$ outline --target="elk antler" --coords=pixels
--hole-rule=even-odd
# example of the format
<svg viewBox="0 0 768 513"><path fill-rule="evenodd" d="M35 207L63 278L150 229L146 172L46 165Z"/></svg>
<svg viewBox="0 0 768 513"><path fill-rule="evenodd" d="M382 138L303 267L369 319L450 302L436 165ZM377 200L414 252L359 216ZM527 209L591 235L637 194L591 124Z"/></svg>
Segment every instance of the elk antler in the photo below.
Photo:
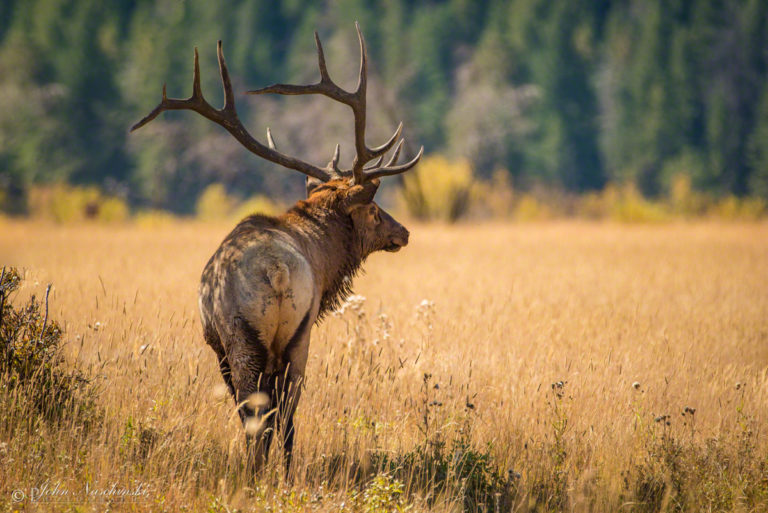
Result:
<svg viewBox="0 0 768 513"><path fill-rule="evenodd" d="M354 113L356 155L352 165L351 174L356 185L374 178L402 173L415 166L423 154L423 146L412 161L399 165L395 165L399 156L403 140L400 140L392 157L385 166L380 166L384 155L393 147L400 137L402 129L402 121L391 138L381 146L370 148L365 143L367 74L367 54L364 40L357 21L355 24L360 45L361 60L358 85L354 92L349 92L336 85L329 76L322 46L317 32L315 32L315 40L317 48L319 69L321 77L318 83L306 85L274 84L260 89L249 91L245 94L264 94L271 93L285 95L321 94L350 107ZM333 159L329 166L335 174L344 175L351 173L338 171L338 145ZM367 162L379 158L371 167L365 167Z"/></svg>
<svg viewBox="0 0 768 513"><path fill-rule="evenodd" d="M162 112L172 110L192 110L220 125L232 134L242 145L255 154L269 161L300 172L323 181L327 181L333 177L330 172L298 159L278 152L274 147L270 132L268 135L269 147L263 145L251 136L241 123L236 111L231 82L223 54L222 43L219 39L217 47L217 54L225 100L222 109L215 109L204 98L201 89L198 50L194 49L194 67L192 96L186 99L167 98L166 85L163 85L162 100L149 114L131 128L132 132L144 126L154 119Z"/></svg>
<svg viewBox="0 0 768 513"><path fill-rule="evenodd" d="M273 93L287 95L320 94L347 105L352 109L355 121L355 138L356 156L350 171L339 170L339 145L336 146L333 158L325 169L313 165L277 151L269 128L267 132L268 146L263 145L249 134L242 124L236 111L231 82L222 49L222 41L218 41L217 54L225 100L222 109L215 109L204 98L201 89L198 50L194 49L193 95L186 99L168 98L164 84L161 102L145 117L131 128L132 133L156 118L162 112L172 110L192 110L213 121L229 131L242 145L255 154L269 161L300 172L325 182L335 177L352 175L354 183L359 184L375 178L403 173L417 164L423 153L423 147L412 161L396 166L403 142L401 138L387 164L380 166L385 154L393 147L400 137L402 129L402 122L388 141L379 147L369 148L365 143L367 72L367 55L363 36L356 21L356 28L360 45L361 61L358 88L351 94L333 83L328 73L321 43L316 31L315 36L321 80L317 84L305 85L275 84L264 88L247 92L247 94L258 94ZM379 158L372 166L365 167L371 160Z"/></svg>

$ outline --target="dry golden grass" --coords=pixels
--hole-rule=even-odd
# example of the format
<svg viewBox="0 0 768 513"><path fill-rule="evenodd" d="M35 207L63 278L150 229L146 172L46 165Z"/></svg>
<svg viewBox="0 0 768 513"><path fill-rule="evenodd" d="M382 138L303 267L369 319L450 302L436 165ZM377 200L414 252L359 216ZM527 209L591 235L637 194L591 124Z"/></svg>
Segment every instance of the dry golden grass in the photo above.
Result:
<svg viewBox="0 0 768 513"><path fill-rule="evenodd" d="M68 362L87 370L98 389L99 426L87 430L72 419L58 425L31 422L26 413L2 414L0 439L0 506L13 510L12 491L59 481L71 490L145 484L150 491L140 499L114 507L140 511L324 510L385 510L412 502L414 509L458 509L469 482L447 476L444 488L429 488L402 469L372 485L370 479L384 464L426 448L452 457L488 453L506 481L492 502L476 507L506 510L630 511L687 510L766 511L768 495L768 225L685 224L660 226L629 226L572 222L514 225L413 226L410 246L398 254L372 255L354 289L363 297L313 330L306 386L297 415L295 479L288 485L276 463L258 485L250 482L241 470L243 434L229 397L220 398L221 380L214 356L202 339L195 296L200 271L230 226L180 223L153 228L49 225L7 222L0 227L0 263L27 269L24 295L41 292L52 282L50 315L64 326ZM90 499L61 507L100 512L106 503ZM26 508L44 510L52 506L25 500ZM453 453L455 439L471 445Z"/></svg>

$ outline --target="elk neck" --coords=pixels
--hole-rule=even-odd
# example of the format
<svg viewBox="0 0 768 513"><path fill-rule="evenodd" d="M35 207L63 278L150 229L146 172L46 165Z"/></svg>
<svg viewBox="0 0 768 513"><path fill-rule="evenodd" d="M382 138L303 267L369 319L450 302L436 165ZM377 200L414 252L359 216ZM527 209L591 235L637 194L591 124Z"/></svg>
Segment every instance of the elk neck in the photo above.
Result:
<svg viewBox="0 0 768 513"><path fill-rule="evenodd" d="M304 250L304 254L312 267L317 284L322 291L319 319L329 312L335 310L351 293L352 278L356 275L365 259L362 241L350 217L334 209L312 204L305 201L300 201L281 217L284 223L291 228L297 241Z"/></svg>

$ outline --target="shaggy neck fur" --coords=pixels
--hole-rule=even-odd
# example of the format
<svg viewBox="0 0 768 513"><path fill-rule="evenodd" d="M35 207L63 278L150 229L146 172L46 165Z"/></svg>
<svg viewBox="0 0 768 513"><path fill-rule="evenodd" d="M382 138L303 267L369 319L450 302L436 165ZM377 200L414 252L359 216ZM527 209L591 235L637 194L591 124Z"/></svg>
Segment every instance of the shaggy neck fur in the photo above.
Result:
<svg viewBox="0 0 768 513"><path fill-rule="evenodd" d="M301 201L282 216L282 220L295 234L306 250L304 253L310 262L322 293L318 321L328 313L338 308L341 304L352 292L352 279L358 272L367 255L363 247L363 243L350 217L339 212L335 209L317 205L305 201Z"/></svg>

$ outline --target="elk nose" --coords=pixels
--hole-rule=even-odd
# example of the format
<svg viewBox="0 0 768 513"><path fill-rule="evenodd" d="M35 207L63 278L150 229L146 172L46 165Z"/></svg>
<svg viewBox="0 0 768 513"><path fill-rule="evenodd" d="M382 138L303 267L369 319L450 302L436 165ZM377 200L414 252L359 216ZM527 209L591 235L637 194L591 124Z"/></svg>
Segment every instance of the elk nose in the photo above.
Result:
<svg viewBox="0 0 768 513"><path fill-rule="evenodd" d="M409 233L407 229L403 228L403 230L399 233L397 235L394 240L399 246L403 247L407 245L409 240Z"/></svg>

